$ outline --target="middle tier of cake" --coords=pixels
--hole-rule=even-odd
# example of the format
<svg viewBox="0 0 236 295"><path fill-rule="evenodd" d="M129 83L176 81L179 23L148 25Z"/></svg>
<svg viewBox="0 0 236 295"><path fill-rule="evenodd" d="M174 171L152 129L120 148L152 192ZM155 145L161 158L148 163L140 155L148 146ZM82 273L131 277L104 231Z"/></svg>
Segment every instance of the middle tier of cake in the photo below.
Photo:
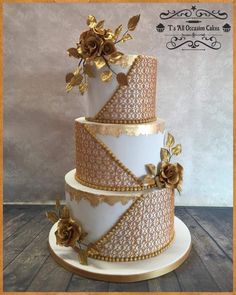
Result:
<svg viewBox="0 0 236 295"><path fill-rule="evenodd" d="M160 161L160 150L163 146L165 132L165 124L163 120L159 119L151 123L137 124L105 124L87 121L85 118L77 118L75 124L76 150L76 170L75 177L80 183L92 188L113 191L138 191L147 189L151 187L150 185L144 185L141 178L147 173L144 165L151 163L157 165Z"/></svg>

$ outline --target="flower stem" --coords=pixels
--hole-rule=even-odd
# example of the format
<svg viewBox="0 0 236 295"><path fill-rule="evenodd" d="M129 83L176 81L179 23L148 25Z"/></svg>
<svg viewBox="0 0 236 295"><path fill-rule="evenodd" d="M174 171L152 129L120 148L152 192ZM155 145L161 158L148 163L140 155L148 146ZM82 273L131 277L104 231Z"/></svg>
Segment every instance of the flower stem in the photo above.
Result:
<svg viewBox="0 0 236 295"><path fill-rule="evenodd" d="M123 34L120 40L119 40L113 43L116 44L122 41L122 39L126 33L128 33L129 30L126 30Z"/></svg>
<svg viewBox="0 0 236 295"><path fill-rule="evenodd" d="M108 68L116 75L118 74L115 72L114 71L109 64L107 60L103 55L102 57L104 60Z"/></svg>

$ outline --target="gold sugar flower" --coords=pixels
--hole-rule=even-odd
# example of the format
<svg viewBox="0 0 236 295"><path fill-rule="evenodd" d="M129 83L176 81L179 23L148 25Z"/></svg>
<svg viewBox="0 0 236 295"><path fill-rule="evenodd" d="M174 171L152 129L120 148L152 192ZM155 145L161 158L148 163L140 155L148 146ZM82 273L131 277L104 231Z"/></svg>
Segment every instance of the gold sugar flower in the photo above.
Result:
<svg viewBox="0 0 236 295"><path fill-rule="evenodd" d="M102 46L102 55L103 53L106 57L106 55L110 55L115 52L116 52L116 48L113 42L111 41L105 41L103 45Z"/></svg>
<svg viewBox="0 0 236 295"><path fill-rule="evenodd" d="M85 32L80 36L80 40L79 47L81 50L79 51L83 57L84 58L92 59L93 58L99 54L101 50L101 46L103 42L103 40L96 34L91 30Z"/></svg>
<svg viewBox="0 0 236 295"><path fill-rule="evenodd" d="M61 219L58 223L58 227L55 233L56 239L56 243L61 246L70 247L74 247L76 244L79 239L80 241L80 239L82 235L82 228L80 224L71 219Z"/></svg>
<svg viewBox="0 0 236 295"><path fill-rule="evenodd" d="M83 229L81 224L70 217L70 212L67 206L61 207L60 201L58 198L56 201L56 206L57 212L53 211L46 212L47 218L53 223L57 222L57 229L55 232L56 240L56 244L62 246L67 247L71 247L78 253L78 257L81 264L87 264L87 249L93 247L89 245L82 244L83 239L88 235ZM88 248L83 250L82 245Z"/></svg>
<svg viewBox="0 0 236 295"><path fill-rule="evenodd" d="M76 48L69 48L67 51L69 55L77 59L78 59L78 65L76 71L66 74L66 91L69 92L77 85L82 96L87 91L88 87L87 77L95 77L94 66L99 70L105 67L108 67L100 73L100 77L103 82L107 82L111 80L114 74L116 75L116 79L119 85L124 86L128 85L128 80L126 74L122 73L116 73L112 68L111 64L120 64L125 55L121 52L117 51L116 45L120 42L123 43L133 38L128 32L134 31L140 19L140 15L137 15L130 18L127 25L127 29L120 38L120 36L122 29L122 25L120 25L114 30L104 28L104 20L98 22L94 16L90 15L87 18L87 23L89 30L85 31L81 34Z"/></svg>
<svg viewBox="0 0 236 295"><path fill-rule="evenodd" d="M156 166L152 164L147 164L146 167L147 171L147 175L144 176L143 181L144 185L156 185L159 189L166 188L177 189L180 194L182 189L183 177L183 167L178 163L173 163L175 164L169 163L173 155L178 156L182 151L182 147L180 143L174 146L175 140L173 136L168 132L165 144L165 148L161 148L160 154L161 162Z"/></svg>
<svg viewBox="0 0 236 295"><path fill-rule="evenodd" d="M178 163L170 164L172 163L165 162L161 162L159 165L159 170L157 175L155 178L155 182L158 188L165 188L178 189L178 191L181 191L181 189L183 178L183 167Z"/></svg>

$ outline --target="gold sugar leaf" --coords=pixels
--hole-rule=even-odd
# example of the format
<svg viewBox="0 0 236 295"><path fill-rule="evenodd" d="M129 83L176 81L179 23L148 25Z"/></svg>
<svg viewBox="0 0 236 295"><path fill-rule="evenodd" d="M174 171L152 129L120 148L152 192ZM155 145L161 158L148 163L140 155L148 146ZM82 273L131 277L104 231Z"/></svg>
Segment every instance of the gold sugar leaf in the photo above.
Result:
<svg viewBox="0 0 236 295"><path fill-rule="evenodd" d="M83 249L78 248L77 250L78 254L78 256L80 264L85 265L89 264L87 262L87 251Z"/></svg>
<svg viewBox="0 0 236 295"><path fill-rule="evenodd" d="M115 30L115 32L114 32L116 39L118 37L122 30L122 25L119 25Z"/></svg>
<svg viewBox="0 0 236 295"><path fill-rule="evenodd" d="M103 82L106 82L111 80L112 76L112 72L109 70L107 71L105 71L101 73L100 77Z"/></svg>
<svg viewBox="0 0 236 295"><path fill-rule="evenodd" d="M161 161L165 161L168 162L170 158L170 154L168 150L164 148L161 148L160 154L161 160Z"/></svg>
<svg viewBox="0 0 236 295"><path fill-rule="evenodd" d="M131 17L128 22L128 27L129 31L131 31L135 30L136 27L139 21L140 17L140 15L136 15L136 16Z"/></svg>
<svg viewBox="0 0 236 295"><path fill-rule="evenodd" d="M153 176L149 175L146 175L143 180L143 183L147 185L154 185L155 184L155 180Z"/></svg>
<svg viewBox="0 0 236 295"><path fill-rule="evenodd" d="M94 66L90 64L86 63L84 66L84 73L88 75L90 77L95 77L94 68Z"/></svg>
<svg viewBox="0 0 236 295"><path fill-rule="evenodd" d="M173 146L175 142L175 140L173 136L173 134L172 136L169 132L167 135L166 144L166 146L169 148Z"/></svg>
<svg viewBox="0 0 236 295"><path fill-rule="evenodd" d="M64 206L62 210L60 218L65 219L66 219L70 218L70 214L69 210L67 206Z"/></svg>
<svg viewBox="0 0 236 295"><path fill-rule="evenodd" d="M147 164L145 165L147 172L151 175L156 176L157 172L157 167L153 164Z"/></svg>
<svg viewBox="0 0 236 295"><path fill-rule="evenodd" d="M74 76L74 74L72 73L68 73L65 78L67 84L68 83L69 83Z"/></svg>
<svg viewBox="0 0 236 295"><path fill-rule="evenodd" d="M176 146L171 149L172 154L177 155L178 155L182 152L182 148L181 144L177 144Z"/></svg>
<svg viewBox="0 0 236 295"><path fill-rule="evenodd" d="M116 78L119 84L119 85L124 86L128 85L128 80L127 75L121 72L117 74Z"/></svg>
<svg viewBox="0 0 236 295"><path fill-rule="evenodd" d="M67 93L71 91L73 88L73 86L69 83L67 83L66 86L66 91Z"/></svg>
<svg viewBox="0 0 236 295"><path fill-rule="evenodd" d="M87 18L87 24L90 28L94 28L96 26L97 22L95 17L91 15L90 14Z"/></svg>
<svg viewBox="0 0 236 295"><path fill-rule="evenodd" d="M122 58L124 54L121 52L117 51L113 53L109 56L109 62L111 63L115 63Z"/></svg>
<svg viewBox="0 0 236 295"><path fill-rule="evenodd" d="M103 20L101 21L99 21L96 26L96 28L100 29L103 28L104 22L106 21Z"/></svg>
<svg viewBox="0 0 236 295"><path fill-rule="evenodd" d="M71 86L73 86L80 85L81 81L82 83L83 77L80 73L76 74L72 77L72 78L70 82Z"/></svg>
<svg viewBox="0 0 236 295"><path fill-rule="evenodd" d="M57 209L60 208L61 204L60 203L60 199L58 197L56 200L56 205L55 205Z"/></svg>
<svg viewBox="0 0 236 295"><path fill-rule="evenodd" d="M67 51L67 54L68 52L69 56L72 56L76 58L80 58L82 56L77 52L79 51L75 48L69 48Z"/></svg>
<svg viewBox="0 0 236 295"><path fill-rule="evenodd" d="M59 219L57 215L54 211L48 211L50 212L46 212L46 216L52 223L56 223Z"/></svg>
<svg viewBox="0 0 236 295"><path fill-rule="evenodd" d="M88 87L88 84L85 83L81 83L79 86L79 90L82 96L83 95L85 95L83 94L87 91Z"/></svg>
<svg viewBox="0 0 236 295"><path fill-rule="evenodd" d="M100 69L106 65L105 61L100 55L98 58L97 56L94 60L95 66L96 64L97 69Z"/></svg>
<svg viewBox="0 0 236 295"><path fill-rule="evenodd" d="M128 33L127 33L122 37L121 42L123 43L129 40L133 39L131 35Z"/></svg>

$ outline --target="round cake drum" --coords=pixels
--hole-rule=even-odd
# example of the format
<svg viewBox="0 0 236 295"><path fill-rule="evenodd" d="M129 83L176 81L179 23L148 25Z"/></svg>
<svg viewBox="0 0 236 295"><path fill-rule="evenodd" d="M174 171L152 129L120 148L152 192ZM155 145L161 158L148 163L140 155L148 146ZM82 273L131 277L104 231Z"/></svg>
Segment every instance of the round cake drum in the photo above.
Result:
<svg viewBox="0 0 236 295"><path fill-rule="evenodd" d="M77 254L71 247L63 247L56 245L55 231L57 227L57 222L51 229L49 235L49 246L51 254L56 261L62 266L73 273L93 279L115 282L131 282L149 279L160 276L172 271L181 265L189 255L191 247L191 236L187 227L179 218L175 217L175 237L173 242L169 248L158 256L144 260L133 262L106 262L88 258L88 265L81 265L78 260Z"/></svg>

